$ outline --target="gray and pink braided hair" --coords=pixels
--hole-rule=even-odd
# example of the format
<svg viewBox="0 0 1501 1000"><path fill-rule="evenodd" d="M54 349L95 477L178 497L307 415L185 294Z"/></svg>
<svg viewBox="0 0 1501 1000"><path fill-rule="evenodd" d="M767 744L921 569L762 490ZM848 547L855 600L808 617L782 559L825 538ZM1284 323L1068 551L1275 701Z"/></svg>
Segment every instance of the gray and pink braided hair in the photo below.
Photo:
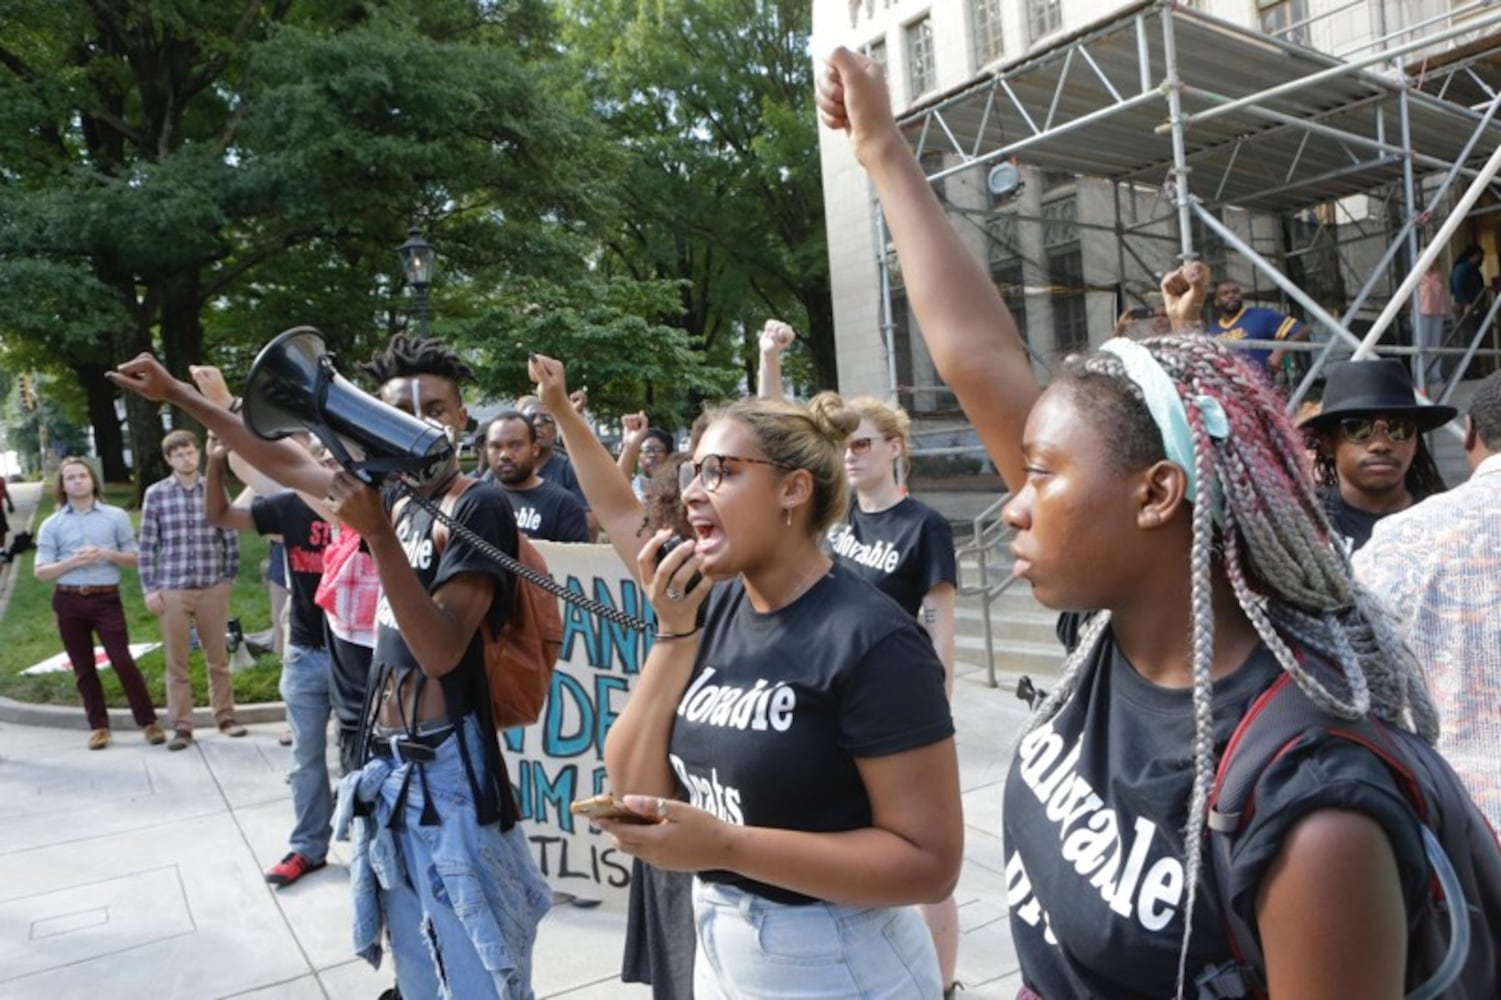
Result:
<svg viewBox="0 0 1501 1000"><path fill-rule="evenodd" d="M1302 463L1303 442L1284 414L1282 402L1267 381L1210 337L1166 336L1140 341L1175 384L1188 415L1200 501L1192 509L1191 578L1195 776L1184 827L1187 901L1177 989L1182 996L1193 909L1201 870L1208 798L1216 769L1212 710L1214 631L1211 597L1214 571L1224 572L1237 602L1282 667L1319 707L1339 717L1354 718L1368 713L1414 732L1431 743L1438 738L1438 720L1415 658L1390 625L1386 607L1352 580L1347 558L1330 542L1331 530L1318 495ZM1163 439L1139 389L1115 354L1101 352L1068 357L1056 381L1099 427L1109 427L1123 471L1136 470L1166 458ZM1091 617L1064 666L1060 679L1027 727L1027 732L1055 715L1077 685L1079 673L1107 629L1108 610ZM1332 687L1304 667L1288 640L1337 665L1341 681ZM1218 400L1230 426L1227 436L1210 436L1194 400L1200 395Z"/></svg>

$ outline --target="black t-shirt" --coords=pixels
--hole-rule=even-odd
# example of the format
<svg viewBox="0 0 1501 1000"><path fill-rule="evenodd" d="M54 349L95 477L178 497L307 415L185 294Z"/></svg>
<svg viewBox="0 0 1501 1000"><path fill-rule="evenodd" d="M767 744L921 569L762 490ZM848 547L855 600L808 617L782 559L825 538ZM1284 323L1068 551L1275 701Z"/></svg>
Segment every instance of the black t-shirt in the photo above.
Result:
<svg viewBox="0 0 1501 1000"><path fill-rule="evenodd" d="M1174 993L1187 896L1183 836L1194 773L1192 691L1158 686L1138 675L1107 632L1081 669L1077 690L1057 715L1022 739L1008 777L1004 798L1005 872L1012 933L1026 985L1045 998L1161 998ZM1420 907L1428 873L1416 818L1383 765L1370 752L1340 739L1299 745L1265 769L1257 785L1255 815L1234 843L1228 899L1254 925L1256 891L1291 825L1313 810L1329 807L1362 812L1382 826L1394 848L1411 914ZM1242 667L1214 685L1215 753L1220 754L1249 705L1279 674L1281 665L1260 645ZM1200 879L1186 978L1189 988L1203 968L1229 959L1229 946L1214 911L1213 870L1206 857ZM1076 622L1063 622L1059 634L1074 634Z"/></svg>
<svg viewBox="0 0 1501 1000"><path fill-rule="evenodd" d="M954 731L944 690L944 674L931 643L914 621L893 614L889 599L836 563L832 570L789 606L764 615L751 607L740 579L716 587L706 603L704 634L692 675L679 704L670 743L670 762L685 796L694 804L734 824L831 833L870 826L871 807L855 762L927 746L952 736ZM796 904L814 902L808 897L723 870L700 873L706 881L730 884L773 900Z"/></svg>
<svg viewBox="0 0 1501 1000"><path fill-rule="evenodd" d="M1324 500L1326 513L1337 536L1334 540L1348 557L1363 546L1370 540L1376 522L1388 515L1367 512L1354 507L1347 503L1337 488L1325 491Z"/></svg>
<svg viewBox="0 0 1501 1000"><path fill-rule="evenodd" d="M517 528L533 539L562 542L588 542L589 538L585 509L568 490L556 484L544 480L534 488L521 490L504 487L514 513Z"/></svg>
<svg viewBox="0 0 1501 1000"><path fill-rule="evenodd" d="M877 512L865 512L852 503L844 524L835 526L829 533L829 550L840 562L890 596L911 615L916 615L926 594L941 583L956 584L957 574L952 532L946 520L930 507L907 496L890 508Z"/></svg>
<svg viewBox="0 0 1501 1000"><path fill-rule="evenodd" d="M536 470L538 476L569 491L586 511L590 510L590 506L571 464L569 457L559 448L555 447L552 454L540 469Z"/></svg>
<svg viewBox="0 0 1501 1000"><path fill-rule="evenodd" d="M298 646L321 649L325 646L323 623L324 612L313 600L323 572L323 550L331 539L331 526L314 512L295 492L288 491L254 499L249 511L258 534L279 534L283 536L290 597L290 642Z"/></svg>
<svg viewBox="0 0 1501 1000"><path fill-rule="evenodd" d="M397 502L395 490L386 492L387 508L393 510L396 534L413 569L429 595L461 573L482 573L495 578L495 591L487 618L493 630L499 633L514 602L514 577L458 533L450 530L440 554L433 536L434 517L412 502ZM466 714L477 714L482 730L493 735L485 741L484 773L469 772L479 823L501 822L507 830L514 823L515 809L491 714L481 630L477 629L455 668L439 678L451 719L456 723ZM518 536L510 506L499 487L474 482L452 505L451 518L513 557L517 554ZM376 641L372 658L371 695L383 690L391 675L419 686L428 681L401 634L399 624L382 592L376 611ZM363 724L367 735L374 720L373 705L368 704Z"/></svg>

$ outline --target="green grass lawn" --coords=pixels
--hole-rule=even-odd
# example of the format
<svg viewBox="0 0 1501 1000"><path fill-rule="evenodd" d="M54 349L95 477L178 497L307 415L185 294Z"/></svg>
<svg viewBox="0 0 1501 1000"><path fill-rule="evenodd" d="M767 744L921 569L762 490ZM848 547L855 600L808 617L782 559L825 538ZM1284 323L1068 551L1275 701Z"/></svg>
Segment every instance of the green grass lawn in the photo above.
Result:
<svg viewBox="0 0 1501 1000"><path fill-rule="evenodd" d="M32 573L35 552L28 553L4 570L18 576L0 628L0 695L39 704L80 705L70 671L33 676L20 676L22 670L62 650L51 608L52 584L37 582ZM255 534L240 535L241 568L231 595L230 617L238 617L246 633L261 631L269 626L269 600L266 587L259 577L261 564L268 554L269 541ZM258 658L255 666L233 674L236 703L278 701L279 658L269 654ZM128 568L122 574L121 591L131 642L159 642L161 637L158 619L145 609L136 571ZM165 662L162 648L140 657L138 663L156 705L165 706ZM196 705L208 705L205 665L200 651L194 650L190 659L190 672ZM118 680L112 669L99 672L110 707L128 707ZM128 484L115 484L106 489L106 502L125 507L134 492ZM34 533L56 506L48 491L41 499L33 527ZM138 525L139 511L131 511L133 521Z"/></svg>

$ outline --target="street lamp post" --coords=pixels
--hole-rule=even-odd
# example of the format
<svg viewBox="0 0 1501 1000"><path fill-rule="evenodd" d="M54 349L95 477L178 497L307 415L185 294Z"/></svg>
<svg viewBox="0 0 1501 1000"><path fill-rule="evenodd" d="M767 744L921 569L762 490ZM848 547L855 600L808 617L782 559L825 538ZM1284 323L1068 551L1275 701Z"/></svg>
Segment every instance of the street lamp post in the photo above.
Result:
<svg viewBox="0 0 1501 1000"><path fill-rule="evenodd" d="M405 279L412 290L414 303L417 313L419 334L425 338L428 333L428 291L433 275L437 253L435 249L421 237L420 229L413 225L408 232L408 239L398 249Z"/></svg>

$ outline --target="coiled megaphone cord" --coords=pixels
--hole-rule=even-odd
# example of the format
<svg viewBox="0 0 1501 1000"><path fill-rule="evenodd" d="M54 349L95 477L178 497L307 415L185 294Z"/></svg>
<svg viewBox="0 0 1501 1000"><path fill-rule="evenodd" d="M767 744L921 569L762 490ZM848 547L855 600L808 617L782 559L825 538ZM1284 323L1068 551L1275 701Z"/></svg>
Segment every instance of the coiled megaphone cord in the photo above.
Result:
<svg viewBox="0 0 1501 1000"><path fill-rule="evenodd" d="M567 602L582 608L592 614L626 628L641 632L654 631L651 623L604 604L561 585L551 577L532 569L451 517L429 498L420 495L406 482L396 476L395 480L401 493L451 531L464 539L491 560L514 575Z"/></svg>

